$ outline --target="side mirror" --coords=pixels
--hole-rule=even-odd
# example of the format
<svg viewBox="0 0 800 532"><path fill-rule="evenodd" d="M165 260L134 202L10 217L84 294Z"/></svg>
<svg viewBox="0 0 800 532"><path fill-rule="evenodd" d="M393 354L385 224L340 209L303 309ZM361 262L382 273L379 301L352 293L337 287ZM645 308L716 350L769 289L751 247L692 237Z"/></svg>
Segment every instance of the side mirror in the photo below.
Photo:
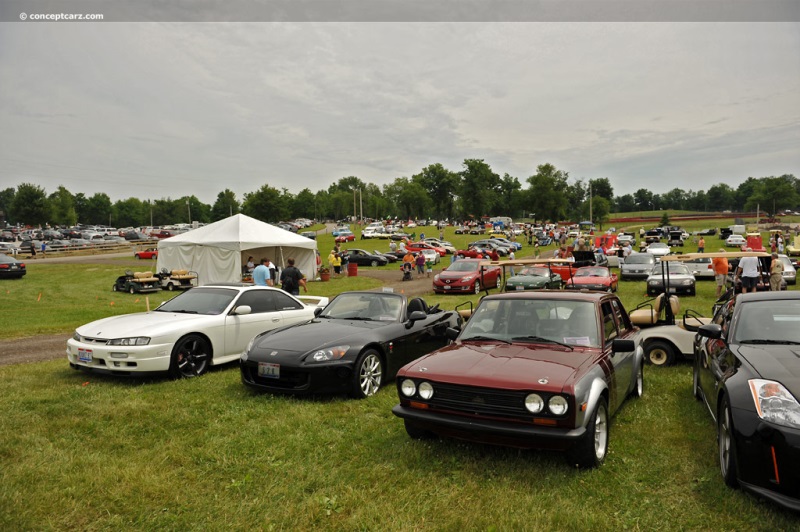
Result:
<svg viewBox="0 0 800 532"><path fill-rule="evenodd" d="M245 315L250 314L252 310L250 306L248 305L241 305L236 307L235 307L232 312L233 315Z"/></svg>
<svg viewBox="0 0 800 532"><path fill-rule="evenodd" d="M445 335L448 340L453 341L457 338L460 333L460 332L457 328L448 327L445 332Z"/></svg>
<svg viewBox="0 0 800 532"><path fill-rule="evenodd" d="M722 326L713 323L700 326L697 331L699 335L707 338L714 339L718 339L722 337Z"/></svg>
<svg viewBox="0 0 800 532"><path fill-rule="evenodd" d="M616 339L612 341L612 352L629 352L636 350L635 343L633 340L621 339Z"/></svg>
<svg viewBox="0 0 800 532"><path fill-rule="evenodd" d="M313 313L314 313L314 317L318 317L321 313L323 309L322 307L315 307Z"/></svg>
<svg viewBox="0 0 800 532"><path fill-rule="evenodd" d="M427 315L426 312L422 311L413 311L409 316L409 322L413 323L414 322L426 319Z"/></svg>

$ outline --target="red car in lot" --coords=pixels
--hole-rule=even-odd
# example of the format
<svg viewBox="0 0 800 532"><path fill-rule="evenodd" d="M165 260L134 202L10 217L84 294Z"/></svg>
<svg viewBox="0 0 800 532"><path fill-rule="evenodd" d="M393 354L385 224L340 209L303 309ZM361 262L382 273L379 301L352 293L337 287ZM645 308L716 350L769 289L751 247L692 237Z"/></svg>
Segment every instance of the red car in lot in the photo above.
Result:
<svg viewBox="0 0 800 532"><path fill-rule="evenodd" d="M446 249L438 246L433 245L427 242L417 242L415 243L411 243L406 245L406 249L414 253L420 252L427 249L433 250L437 252L443 258L447 253Z"/></svg>
<svg viewBox="0 0 800 532"><path fill-rule="evenodd" d="M572 278L566 281L565 285L565 289L574 289L578 290L582 289L595 290L610 292L616 292L618 285L618 278L616 274L611 272L608 267L590 266L578 268L574 272Z"/></svg>
<svg viewBox="0 0 800 532"><path fill-rule="evenodd" d="M341 231L335 238L335 242L339 243L350 242L355 241L355 236L352 232L348 231Z"/></svg>
<svg viewBox="0 0 800 532"><path fill-rule="evenodd" d="M133 252L136 259L157 259L158 255L158 248L146 248L148 249Z"/></svg>
<svg viewBox="0 0 800 532"><path fill-rule="evenodd" d="M434 276L432 284L435 293L462 293L467 292L478 293L484 288L495 288L499 286L501 272L501 268L497 266L481 266L482 259L460 259L453 263L440 273Z"/></svg>
<svg viewBox="0 0 800 532"><path fill-rule="evenodd" d="M466 258L471 258L482 259L480 258L491 259L491 253L490 251L477 246L474 246L464 250L459 250L455 253L459 259Z"/></svg>

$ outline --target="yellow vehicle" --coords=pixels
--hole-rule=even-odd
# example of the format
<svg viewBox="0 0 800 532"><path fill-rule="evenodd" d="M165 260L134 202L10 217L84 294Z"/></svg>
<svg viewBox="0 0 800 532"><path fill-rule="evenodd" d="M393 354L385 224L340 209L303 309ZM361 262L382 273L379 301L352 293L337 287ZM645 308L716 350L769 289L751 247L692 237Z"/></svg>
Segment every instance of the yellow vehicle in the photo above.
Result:
<svg viewBox="0 0 800 532"><path fill-rule="evenodd" d="M785 246L786 254L790 256L800 256L800 235L794 237L793 243Z"/></svg>

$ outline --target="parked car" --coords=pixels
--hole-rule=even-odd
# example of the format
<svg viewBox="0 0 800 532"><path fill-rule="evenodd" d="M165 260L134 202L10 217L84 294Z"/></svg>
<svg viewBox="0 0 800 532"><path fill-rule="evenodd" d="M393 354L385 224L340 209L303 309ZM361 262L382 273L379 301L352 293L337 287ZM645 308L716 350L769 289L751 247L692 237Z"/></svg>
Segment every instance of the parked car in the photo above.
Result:
<svg viewBox="0 0 800 532"><path fill-rule="evenodd" d="M783 280L789 285L796 285L796 269L791 260L787 255L783 254L779 254L778 257L784 265L783 274Z"/></svg>
<svg viewBox="0 0 800 532"><path fill-rule="evenodd" d="M27 272L25 263L16 259L16 258L4 254L0 254L0 278L22 278Z"/></svg>
<svg viewBox="0 0 800 532"><path fill-rule="evenodd" d="M442 247L436 246L432 244L427 242L421 241L422 242L410 243L406 245L406 250L416 253L425 250L432 250L439 254L440 257L446 255L447 251Z"/></svg>
<svg viewBox="0 0 800 532"><path fill-rule="evenodd" d="M571 289L578 290L583 289L614 292L618 289L618 278L616 274L611 272L608 267L592 266L580 267L573 273L572 278L565 283L565 289Z"/></svg>
<svg viewBox="0 0 800 532"><path fill-rule="evenodd" d="M360 266L383 266L389 263L389 259L388 259L382 255L373 254L361 249L347 249L342 252L347 255L349 263L354 263Z"/></svg>
<svg viewBox="0 0 800 532"><path fill-rule="evenodd" d="M654 242L646 247L646 252L654 256L657 260L664 256L669 254L671 251L670 246L666 244L661 242Z"/></svg>
<svg viewBox="0 0 800 532"><path fill-rule="evenodd" d="M490 257L490 251L479 246L471 246L464 250L457 250L456 255L459 259L470 258L475 259L486 258Z"/></svg>
<svg viewBox="0 0 800 532"><path fill-rule="evenodd" d="M317 235L315 231L304 231L299 233L299 235L316 241Z"/></svg>
<svg viewBox="0 0 800 532"><path fill-rule="evenodd" d="M407 299L403 294L360 291L342 293L334 299L311 320L294 326L260 334L253 339L242 354L240 364L242 383L259 391L296 394L319 393L349 393L356 398L373 396L383 384L392 379L399 367L447 344L446 328L459 328L462 320L457 312L430 307L421 298Z"/></svg>
<svg viewBox="0 0 800 532"><path fill-rule="evenodd" d="M621 280L642 279L646 279L650 274L656 262L654 255L647 253L633 253L626 258L620 268L620 276Z"/></svg>
<svg viewBox="0 0 800 532"><path fill-rule="evenodd" d="M475 246L479 246L486 249L491 249L497 252L501 256L508 256L513 248L515 250L514 246L507 245L497 239L482 239L473 242L469 244L470 247Z"/></svg>
<svg viewBox="0 0 800 532"><path fill-rule="evenodd" d="M794 511L800 510L800 385L796 376L800 374L800 360L796 355L798 340L797 324L800 320L800 292L790 291L741 294L720 308L714 316L713 323L700 327L693 368L693 395L705 404L717 427L718 459L723 481L732 488L740 487Z"/></svg>
<svg viewBox="0 0 800 532"><path fill-rule="evenodd" d="M126 240L131 241L145 241L153 239L148 235L142 232L136 231L127 231L123 236Z"/></svg>
<svg viewBox="0 0 800 532"><path fill-rule="evenodd" d="M451 242L447 241L440 240L437 238L428 237L423 240L428 243L433 245L433 246L445 249L447 254L454 254L457 250Z"/></svg>
<svg viewBox="0 0 800 532"><path fill-rule="evenodd" d="M339 243L355 241L355 235L350 231L343 231L345 230L339 232L335 238L335 242Z"/></svg>
<svg viewBox="0 0 800 532"><path fill-rule="evenodd" d="M732 234L726 238L725 243L726 247L741 247L746 245L746 239L741 235L736 234Z"/></svg>
<svg viewBox="0 0 800 532"><path fill-rule="evenodd" d="M158 248L153 247L142 250L138 250L134 252L134 257L137 259L157 259L158 255Z"/></svg>
<svg viewBox="0 0 800 532"><path fill-rule="evenodd" d="M337 225L331 233L334 237L338 236L341 232L345 231L347 232L351 232L349 226L345 225Z"/></svg>
<svg viewBox="0 0 800 532"><path fill-rule="evenodd" d="M439 294L446 293L461 293L466 292L479 293L485 288L498 288L502 268L495 266L481 266L482 259L459 259L434 276L432 283L434 292Z"/></svg>
<svg viewBox="0 0 800 532"><path fill-rule="evenodd" d="M478 442L528 448L543 448L567 451L568 462L586 468L599 466L606 459L609 437L609 420L628 396L640 397L643 392L643 352L636 340L636 332L616 294L590 292L540 291L497 294L483 298L461 332L447 331L455 342L403 367L397 374L396 385L400 402L391 411L404 420L406 432L411 438L420 439L438 435Z"/></svg>
<svg viewBox="0 0 800 532"><path fill-rule="evenodd" d="M516 271L514 275L506 278L505 291L512 291L535 290L548 289L557 289L561 288L563 282L561 276L545 266L527 266Z"/></svg>
<svg viewBox="0 0 800 532"><path fill-rule="evenodd" d="M314 307L304 305L300 298L294 297L277 288L253 286L207 285L188 290L161 305L154 311L109 317L78 327L67 345L67 355L71 367L75 369L127 376L161 372L167 372L174 378L199 376L206 372L209 367L237 360L255 335L265 331L310 320L314 317ZM326 304L328 299L323 297L319 304Z"/></svg>
<svg viewBox="0 0 800 532"><path fill-rule="evenodd" d="M667 273L669 277L668 281L669 285L668 290L670 294L682 294L694 296L696 292L696 281L694 276L685 264L680 262L670 261L663 269L661 264L657 264L652 270L646 281L647 285L647 295L652 297L664 292Z"/></svg>
<svg viewBox="0 0 800 532"><path fill-rule="evenodd" d="M715 275L712 264L712 259L709 257L700 257L682 261L687 266L694 276L696 280L708 279L713 280L715 279Z"/></svg>
<svg viewBox="0 0 800 532"><path fill-rule="evenodd" d="M469 234L469 228L465 226L456 226L454 230L455 234Z"/></svg>
<svg viewBox="0 0 800 532"><path fill-rule="evenodd" d="M391 252L380 251L378 250L373 250L373 254L381 256L387 259L389 263L394 263L401 259L395 254Z"/></svg>

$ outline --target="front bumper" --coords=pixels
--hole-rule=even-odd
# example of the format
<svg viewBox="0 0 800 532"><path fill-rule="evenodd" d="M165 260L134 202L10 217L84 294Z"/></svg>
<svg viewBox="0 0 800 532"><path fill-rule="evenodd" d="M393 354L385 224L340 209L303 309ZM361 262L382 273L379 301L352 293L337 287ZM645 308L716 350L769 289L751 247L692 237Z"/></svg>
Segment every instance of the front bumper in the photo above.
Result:
<svg viewBox="0 0 800 532"><path fill-rule="evenodd" d="M564 450L571 448L587 431L582 427L570 429L539 426L517 422L506 422L412 408L398 403L392 410L393 414L410 422L419 427L441 435L475 442L533 449Z"/></svg>
<svg viewBox="0 0 800 532"><path fill-rule="evenodd" d="M696 290L695 285L679 285L681 286L670 285L669 289L669 293L673 294L694 295ZM648 284L647 289L647 296L656 296L664 292L664 288L663 285L652 286Z"/></svg>
<svg viewBox="0 0 800 532"><path fill-rule="evenodd" d="M173 347L172 343L162 344L154 344L143 346L111 346L81 342L69 338L67 345L66 352L71 368L113 374L140 374L165 372L169 370L171 354Z"/></svg>
<svg viewBox="0 0 800 532"><path fill-rule="evenodd" d="M353 366L354 362L350 360L340 360L299 367L295 365L288 365L284 362L279 364L279 378L259 376L259 362L252 360L240 361L240 370L242 383L247 386L256 390L264 392L302 395L320 393L343 393L349 391L352 387Z"/></svg>

